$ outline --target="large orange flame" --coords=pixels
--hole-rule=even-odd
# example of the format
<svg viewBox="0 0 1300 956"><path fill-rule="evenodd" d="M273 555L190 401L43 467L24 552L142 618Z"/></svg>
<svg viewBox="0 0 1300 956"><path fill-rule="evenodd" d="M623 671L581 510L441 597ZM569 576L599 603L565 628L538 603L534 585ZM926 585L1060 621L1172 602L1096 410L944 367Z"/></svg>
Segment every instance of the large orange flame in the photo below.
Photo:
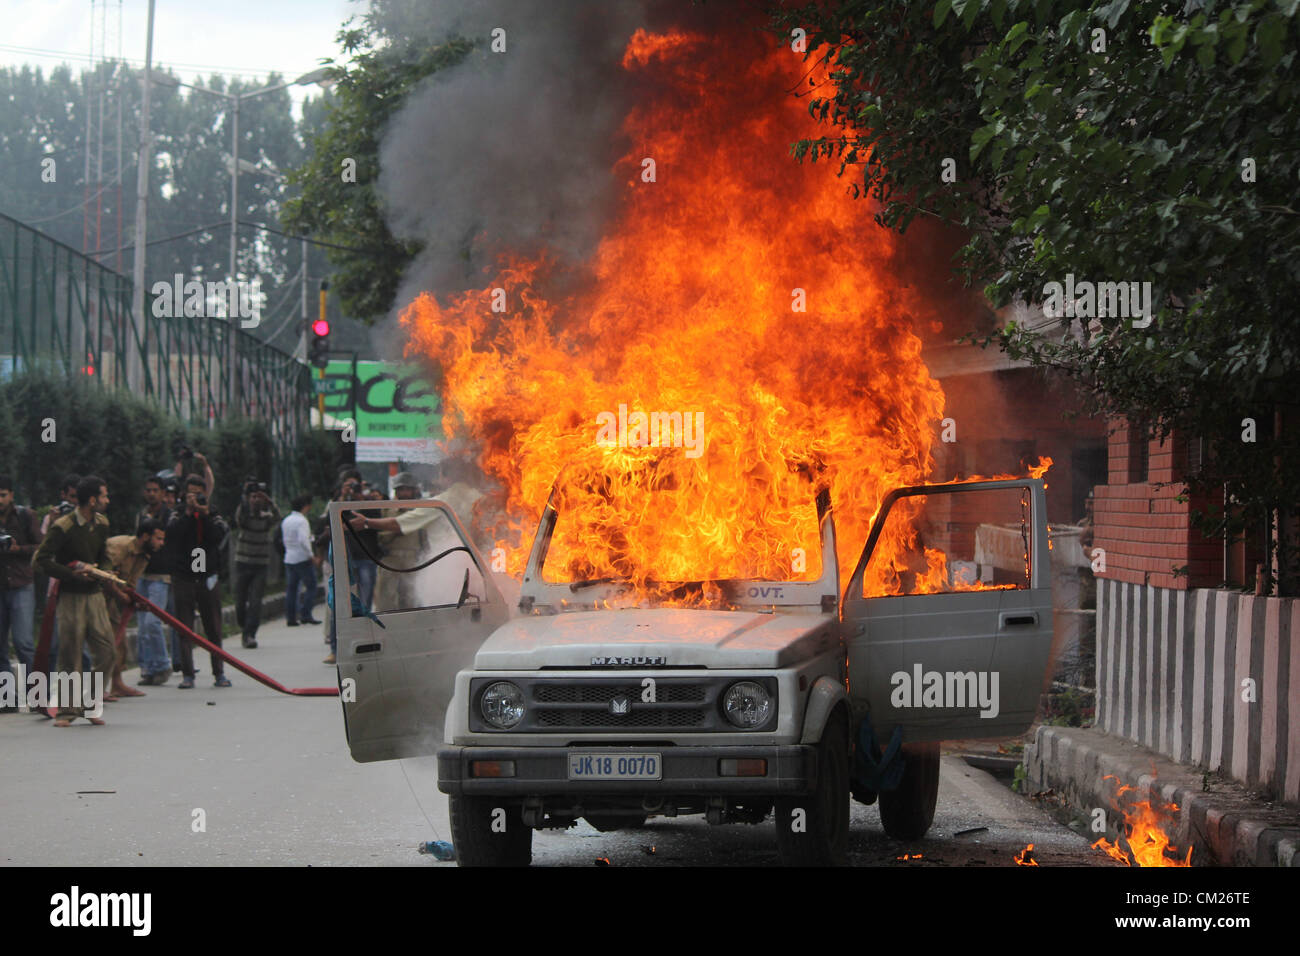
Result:
<svg viewBox="0 0 1300 956"><path fill-rule="evenodd" d="M561 520L546 566L550 580L622 577L653 593L657 582L734 578L806 580L820 575L814 489L829 486L835 509L841 567L852 567L882 496L893 487L928 479L944 395L922 361L913 317L929 313L922 294L902 285L890 272L895 237L870 223L870 208L849 200L832 167L795 164L787 146L811 127L805 107L789 90L808 81L802 56L752 39L638 31L629 42L622 64L659 92L628 114L623 127L630 147L614 168L623 185L616 216L583 275L548 258L505 257L484 287L442 301L423 293L402 314L411 353L429 359L441 369L447 437L479 448L479 465L505 489L500 511L488 519L516 574L523 566L531 530L556 478ZM680 443L681 434L632 428L635 413L703 424L698 454ZM907 543L885 539L879 546L889 555ZM614 432L600 430L612 417L621 423Z"/></svg>
<svg viewBox="0 0 1300 956"><path fill-rule="evenodd" d="M1173 814L1180 810L1176 804L1154 806L1151 800L1133 802L1132 809L1121 808L1116 800L1111 801L1114 808L1122 814L1121 840L1113 843L1103 837L1091 845L1128 866L1145 867L1190 867L1192 848L1188 848L1186 856L1180 859L1164 829L1173 825ZM1136 788L1121 784L1116 791L1116 798ZM1106 775L1101 779L1119 782L1115 775Z"/></svg>

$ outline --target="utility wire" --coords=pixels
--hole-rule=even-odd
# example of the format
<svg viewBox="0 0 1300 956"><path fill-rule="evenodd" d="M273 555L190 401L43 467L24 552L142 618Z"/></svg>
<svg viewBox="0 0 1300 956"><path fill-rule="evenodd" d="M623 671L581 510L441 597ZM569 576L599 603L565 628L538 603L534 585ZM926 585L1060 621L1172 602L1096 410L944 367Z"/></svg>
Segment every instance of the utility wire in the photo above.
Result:
<svg viewBox="0 0 1300 956"><path fill-rule="evenodd" d="M353 252L380 257L388 254L382 250L370 249L342 245L287 232L259 223L240 220L238 224L299 241L305 241L310 245ZM145 246L149 246L174 241L200 233L230 226L229 220L203 226L180 233L147 241ZM87 253L88 256L98 256L128 250L134 248L134 243L117 248L106 248Z"/></svg>

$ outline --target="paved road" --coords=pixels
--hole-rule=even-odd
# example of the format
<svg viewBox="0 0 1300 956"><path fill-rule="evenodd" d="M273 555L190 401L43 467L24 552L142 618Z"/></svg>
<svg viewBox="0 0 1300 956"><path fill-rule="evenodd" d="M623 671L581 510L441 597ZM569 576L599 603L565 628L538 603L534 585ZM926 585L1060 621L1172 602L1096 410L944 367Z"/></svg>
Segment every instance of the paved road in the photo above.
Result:
<svg viewBox="0 0 1300 956"><path fill-rule="evenodd" d="M104 728L80 722L65 730L31 714L0 714L0 812L0 865L328 865L445 866L415 852L418 842L433 838L450 839L446 798L437 791L433 758L357 765L347 754L339 703L333 698L297 698L277 694L236 672L230 689L215 689L206 674L190 692L171 684L147 689L148 696L106 705ZM860 866L1014 865L1012 855L1032 841L1040 864L1109 865L1083 839L986 774L949 755L944 758L936 822L928 838L906 848L883 835L876 807L852 806L851 861ZM643 829L602 835L581 821L572 831L536 833L533 860L542 865L590 865L605 857L613 865L761 865L775 862L773 823L711 827L699 817L653 820ZM288 628L278 620L263 627L258 650L234 652L290 687L334 684L336 671L320 661L327 651L319 628ZM989 830L956 838L954 832L981 825ZM206 829L194 831L199 809ZM900 862L904 852L922 856Z"/></svg>

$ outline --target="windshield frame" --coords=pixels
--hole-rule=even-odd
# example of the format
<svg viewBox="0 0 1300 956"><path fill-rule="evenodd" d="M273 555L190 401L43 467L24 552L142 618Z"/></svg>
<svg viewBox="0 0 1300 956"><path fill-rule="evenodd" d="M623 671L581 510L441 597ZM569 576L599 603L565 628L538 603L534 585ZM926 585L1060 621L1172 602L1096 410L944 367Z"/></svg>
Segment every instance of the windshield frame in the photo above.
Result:
<svg viewBox="0 0 1300 956"><path fill-rule="evenodd" d="M823 489L816 494L822 575L814 581L772 581L731 579L708 582L680 582L683 588L709 583L720 589L726 604L737 609L816 608L822 611L837 611L840 591L834 525L831 513L829 490ZM598 582L546 582L542 572L559 515L555 505L557 492L553 487L540 519L524 574L519 607L523 612L550 613L606 607L631 593L631 583L626 581Z"/></svg>

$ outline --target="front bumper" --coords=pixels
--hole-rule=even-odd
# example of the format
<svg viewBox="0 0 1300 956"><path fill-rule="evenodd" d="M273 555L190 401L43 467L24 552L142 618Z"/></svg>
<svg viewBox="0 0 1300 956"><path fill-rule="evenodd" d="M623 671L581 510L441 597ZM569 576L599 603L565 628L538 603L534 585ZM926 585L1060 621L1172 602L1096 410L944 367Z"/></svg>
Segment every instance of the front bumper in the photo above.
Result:
<svg viewBox="0 0 1300 956"><path fill-rule="evenodd" d="M788 795L811 792L817 777L816 747L808 745L779 745L775 746L712 747L681 746L656 748L649 746L618 747L598 746L511 748L453 746L438 750L438 790L450 794L508 796L537 796L567 794ZM569 753L592 753L611 754L656 752L661 754L661 780L568 779ZM721 776L720 761L725 758L766 759L766 776ZM514 777L470 777L470 761L514 761L516 772Z"/></svg>

